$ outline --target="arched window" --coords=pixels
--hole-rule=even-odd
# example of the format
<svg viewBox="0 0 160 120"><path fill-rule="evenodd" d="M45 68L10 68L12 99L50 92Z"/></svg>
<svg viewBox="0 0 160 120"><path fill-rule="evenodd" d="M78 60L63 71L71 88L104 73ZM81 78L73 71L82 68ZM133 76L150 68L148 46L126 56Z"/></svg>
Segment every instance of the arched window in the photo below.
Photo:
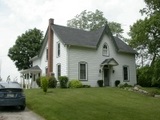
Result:
<svg viewBox="0 0 160 120"><path fill-rule="evenodd" d="M106 42L103 46L103 48L102 52L103 56L109 56L109 48Z"/></svg>

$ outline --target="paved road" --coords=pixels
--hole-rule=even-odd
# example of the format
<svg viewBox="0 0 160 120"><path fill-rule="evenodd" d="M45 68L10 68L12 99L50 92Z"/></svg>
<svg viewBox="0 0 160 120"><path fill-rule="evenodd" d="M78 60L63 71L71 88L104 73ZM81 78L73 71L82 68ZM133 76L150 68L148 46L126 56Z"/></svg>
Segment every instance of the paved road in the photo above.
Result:
<svg viewBox="0 0 160 120"><path fill-rule="evenodd" d="M9 107L5 108L0 108L0 120L46 120L44 119L30 110L26 108L24 111L20 111L14 107Z"/></svg>

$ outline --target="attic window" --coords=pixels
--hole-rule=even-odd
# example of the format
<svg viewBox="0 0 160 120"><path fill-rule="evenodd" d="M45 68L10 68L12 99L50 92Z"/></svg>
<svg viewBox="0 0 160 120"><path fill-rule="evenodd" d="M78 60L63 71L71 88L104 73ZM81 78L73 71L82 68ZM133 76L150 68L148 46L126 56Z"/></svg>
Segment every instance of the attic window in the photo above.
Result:
<svg viewBox="0 0 160 120"><path fill-rule="evenodd" d="M106 42L103 46L102 55L105 56L109 56L109 48Z"/></svg>

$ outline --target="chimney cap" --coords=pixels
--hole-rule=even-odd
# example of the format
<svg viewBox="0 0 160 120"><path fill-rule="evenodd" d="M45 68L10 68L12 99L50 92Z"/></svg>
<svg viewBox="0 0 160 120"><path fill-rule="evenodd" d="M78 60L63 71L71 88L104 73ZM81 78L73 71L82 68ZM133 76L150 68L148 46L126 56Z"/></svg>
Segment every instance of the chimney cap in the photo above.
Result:
<svg viewBox="0 0 160 120"><path fill-rule="evenodd" d="M49 25L54 24L54 20L55 19L51 18L49 20Z"/></svg>

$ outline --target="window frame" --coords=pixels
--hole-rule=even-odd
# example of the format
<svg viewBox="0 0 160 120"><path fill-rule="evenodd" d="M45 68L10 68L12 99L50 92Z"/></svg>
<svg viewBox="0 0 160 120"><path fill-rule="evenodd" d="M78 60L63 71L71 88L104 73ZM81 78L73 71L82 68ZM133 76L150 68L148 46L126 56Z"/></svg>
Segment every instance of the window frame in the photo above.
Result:
<svg viewBox="0 0 160 120"><path fill-rule="evenodd" d="M61 64L59 62L57 65L57 77L58 79L61 75ZM59 68L60 66L60 70Z"/></svg>
<svg viewBox="0 0 160 120"><path fill-rule="evenodd" d="M128 65L124 65L122 68L123 70L123 81L125 82L129 82L130 81L130 77L129 66ZM127 69L126 70L128 71L125 71L125 69L126 67ZM127 74L127 79L126 77Z"/></svg>
<svg viewBox="0 0 160 120"><path fill-rule="evenodd" d="M45 73L47 77L48 71L48 66L45 67Z"/></svg>
<svg viewBox="0 0 160 120"><path fill-rule="evenodd" d="M78 79L81 81L88 81L88 63L84 61L82 61L78 63ZM85 78L83 78L85 79L81 78L81 64L84 64L85 66Z"/></svg>
<svg viewBox="0 0 160 120"><path fill-rule="evenodd" d="M60 42L57 42L57 57L60 57L61 53L61 48L60 50L61 47Z"/></svg>
<svg viewBox="0 0 160 120"><path fill-rule="evenodd" d="M109 55L109 47L107 43L104 43L102 49L102 55L108 57L109 57L110 53ZM106 46L108 48L103 48Z"/></svg>
<svg viewBox="0 0 160 120"><path fill-rule="evenodd" d="M46 48L46 61L48 61L48 48Z"/></svg>

